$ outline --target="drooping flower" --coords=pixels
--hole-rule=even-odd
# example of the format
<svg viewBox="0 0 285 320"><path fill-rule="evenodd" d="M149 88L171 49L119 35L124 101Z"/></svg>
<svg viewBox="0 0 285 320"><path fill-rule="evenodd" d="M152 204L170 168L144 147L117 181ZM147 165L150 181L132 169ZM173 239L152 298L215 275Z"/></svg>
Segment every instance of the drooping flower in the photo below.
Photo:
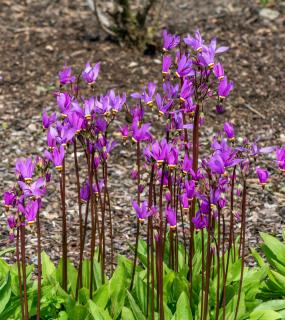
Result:
<svg viewBox="0 0 285 320"><path fill-rule="evenodd" d="M192 82L189 80L188 79L184 79L183 84L181 88L180 95L180 101L185 102L193 93Z"/></svg>
<svg viewBox="0 0 285 320"><path fill-rule="evenodd" d="M166 218L169 225L171 229L176 229L176 225L177 223L176 218L176 214L173 208L169 206L167 206L166 211Z"/></svg>
<svg viewBox="0 0 285 320"><path fill-rule="evenodd" d="M185 38L184 39L185 44L191 47L197 52L202 52L204 41L199 31L197 30L194 37L192 37L189 35Z"/></svg>
<svg viewBox="0 0 285 320"><path fill-rule="evenodd" d="M192 218L192 221L194 225L195 229L200 230L205 228L208 227L208 217L200 212L201 211L198 211L195 217Z"/></svg>
<svg viewBox="0 0 285 320"><path fill-rule="evenodd" d="M87 202L89 200L90 196L90 185L88 180L86 181L82 184L82 185L80 189L80 198L82 202Z"/></svg>
<svg viewBox="0 0 285 320"><path fill-rule="evenodd" d="M219 82L218 89L218 95L221 100L222 100L226 97L227 97L234 87L233 82L229 82L226 76Z"/></svg>
<svg viewBox="0 0 285 320"><path fill-rule="evenodd" d="M17 226L17 223L14 216L12 215L10 215L7 219L7 223L10 229L9 236L9 240L12 242L14 239L14 230Z"/></svg>
<svg viewBox="0 0 285 320"><path fill-rule="evenodd" d="M217 63L217 65L216 63L213 69L214 74L218 80L220 80L221 81L224 77L225 76L223 67L221 63Z"/></svg>
<svg viewBox="0 0 285 320"><path fill-rule="evenodd" d="M279 168L281 172L285 172L285 148L281 147L280 148L276 150L276 160L278 164Z"/></svg>
<svg viewBox="0 0 285 320"><path fill-rule="evenodd" d="M77 134L80 133L83 128L84 124L84 118L76 112L70 112L68 115L68 120L70 124Z"/></svg>
<svg viewBox="0 0 285 320"><path fill-rule="evenodd" d="M150 214L150 210L148 210L148 204L146 200L143 202L142 202L140 206L139 206L137 202L133 200L132 202L133 208L134 208L138 218L140 222L142 222L147 218L148 218Z"/></svg>
<svg viewBox="0 0 285 320"><path fill-rule="evenodd" d="M184 54L183 54L181 58L178 61L178 65L177 69L175 73L178 78L179 78L192 75L194 72L192 68L192 60Z"/></svg>
<svg viewBox="0 0 285 320"><path fill-rule="evenodd" d="M34 182L30 185L25 183L21 181L18 181L18 183L23 192L26 197L33 197L31 196L38 198L42 196L46 193L46 189L45 180L43 177L40 177Z"/></svg>
<svg viewBox="0 0 285 320"><path fill-rule="evenodd" d="M17 159L16 162L16 173L22 178L23 178L26 183L30 183L32 182L32 178L35 167L33 160L30 158L26 158L28 159Z"/></svg>
<svg viewBox="0 0 285 320"><path fill-rule="evenodd" d="M163 100L161 96L158 92L156 95L156 102L159 112L159 113L161 116L168 112L168 110L172 107L173 103L173 101L172 99L170 100L166 103L165 104L164 98Z"/></svg>
<svg viewBox="0 0 285 320"><path fill-rule="evenodd" d="M226 133L227 137L230 141L234 141L235 139L235 134L234 127L228 122L227 121L224 125L224 132Z"/></svg>
<svg viewBox="0 0 285 320"><path fill-rule="evenodd" d="M85 67L85 68L82 73L82 76L86 83L91 85L95 83L98 76L100 69L101 62L96 63L94 67L91 66L89 62L88 62Z"/></svg>
<svg viewBox="0 0 285 320"><path fill-rule="evenodd" d="M62 92L64 93L59 93L56 95L57 103L63 117L66 117L69 111L70 111L71 105L72 100L70 96L67 92Z"/></svg>
<svg viewBox="0 0 285 320"><path fill-rule="evenodd" d="M13 191L12 193L11 191L9 192L4 192L3 195L3 203L6 208L13 207L16 203L16 196Z"/></svg>
<svg viewBox="0 0 285 320"><path fill-rule="evenodd" d="M62 169L62 165L65 153L64 148L62 145L58 147L55 147L52 152L45 151L44 155L45 155L46 158L52 162L53 162L54 166L55 166L56 170L61 171Z"/></svg>
<svg viewBox="0 0 285 320"><path fill-rule="evenodd" d="M38 200L29 200L26 204L20 203L19 202L18 207L19 211L23 213L28 223L29 224L33 224L36 220L37 215L39 211L41 204L41 199L36 199Z"/></svg>
<svg viewBox="0 0 285 320"><path fill-rule="evenodd" d="M258 177L260 183L263 187L267 182L269 177L269 172L265 169L258 167L256 169L256 173Z"/></svg>
<svg viewBox="0 0 285 320"><path fill-rule="evenodd" d="M163 76L165 76L169 74L170 72L170 67L172 63L172 57L169 55L165 55L163 56L162 65L162 72Z"/></svg>
<svg viewBox="0 0 285 320"><path fill-rule="evenodd" d="M148 90L145 90L142 95L141 97L144 102L149 106L151 107L153 104L153 99L156 89L156 84L152 82L149 82L148 85Z"/></svg>
<svg viewBox="0 0 285 320"><path fill-rule="evenodd" d="M59 72L58 77L59 75L60 84L63 85L72 83L76 80L75 76L72 76L72 72L71 67L67 67L66 64L63 69L60 71Z"/></svg>
<svg viewBox="0 0 285 320"><path fill-rule="evenodd" d="M120 130L123 140L125 140L125 142L128 138L129 133L129 129L128 125L126 125L122 127L121 126Z"/></svg>
<svg viewBox="0 0 285 320"><path fill-rule="evenodd" d="M142 141L151 140L152 137L149 131L151 126L150 124L142 124L140 127L136 124L138 123L133 123L132 128L132 139L134 142L138 142Z"/></svg>
<svg viewBox="0 0 285 320"><path fill-rule="evenodd" d="M57 116L55 112L50 115L52 116L48 116L47 112L45 110L42 115L42 124L44 129L46 129L50 127L50 125L51 125L56 122L57 118Z"/></svg>
<svg viewBox="0 0 285 320"><path fill-rule="evenodd" d="M217 114L221 114L224 113L225 110L223 105L218 103L216 106L216 112Z"/></svg>
<svg viewBox="0 0 285 320"><path fill-rule="evenodd" d="M219 154L214 154L210 159L208 163L208 165L213 175L214 174L224 174L225 172L225 166L224 162L222 158Z"/></svg>
<svg viewBox="0 0 285 320"><path fill-rule="evenodd" d="M170 50L176 47L180 42L180 37L176 35L173 35L167 32L167 30L164 30L163 33L163 50L166 51Z"/></svg>
<svg viewBox="0 0 285 320"><path fill-rule="evenodd" d="M195 195L195 182L192 180L189 181L187 180L186 179L184 184L186 193L184 194L186 194L189 201L193 200L193 199Z"/></svg>

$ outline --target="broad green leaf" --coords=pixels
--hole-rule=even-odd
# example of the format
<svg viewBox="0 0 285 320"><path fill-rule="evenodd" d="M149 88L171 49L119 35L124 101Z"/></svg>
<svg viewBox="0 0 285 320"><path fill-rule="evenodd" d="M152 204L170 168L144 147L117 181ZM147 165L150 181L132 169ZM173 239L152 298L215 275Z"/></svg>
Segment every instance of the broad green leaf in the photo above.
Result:
<svg viewBox="0 0 285 320"><path fill-rule="evenodd" d="M255 310L257 311L253 311L250 315L250 320L277 320L281 319L281 315L275 311L271 310Z"/></svg>
<svg viewBox="0 0 285 320"><path fill-rule="evenodd" d="M270 300L272 301L267 301L262 303L255 308L254 311L261 310L272 310L277 311L285 309L285 300Z"/></svg>
<svg viewBox="0 0 285 320"><path fill-rule="evenodd" d="M145 320L145 317L142 312L138 305L136 303L134 299L129 291L127 291L127 294L130 306L136 320Z"/></svg>
<svg viewBox="0 0 285 320"><path fill-rule="evenodd" d="M98 305L104 309L106 306L108 302L109 298L109 283L105 283L105 284L98 289L97 289L93 295L93 299L94 303Z"/></svg>
<svg viewBox="0 0 285 320"><path fill-rule="evenodd" d="M123 307L122 312L122 320L135 320L135 318L132 312L129 308L125 307Z"/></svg>
<svg viewBox="0 0 285 320"><path fill-rule="evenodd" d="M134 289L135 293L139 306L143 312L143 314L146 314L147 296L147 286L146 282L142 280L139 273L137 273L136 276L135 287Z"/></svg>
<svg viewBox="0 0 285 320"><path fill-rule="evenodd" d="M56 269L54 265L47 254L44 252L43 251L41 255L42 263L42 273L43 281L54 282L55 280L55 273Z"/></svg>
<svg viewBox="0 0 285 320"><path fill-rule="evenodd" d="M1 284L0 289L0 314L2 313L6 306L9 301L11 294L11 279L10 274L9 272L6 276L6 277L5 281Z"/></svg>
<svg viewBox="0 0 285 320"><path fill-rule="evenodd" d="M89 311L86 306L81 305L77 304L79 305L76 305L72 308L69 310L68 315L68 319L72 320L85 319L89 313Z"/></svg>
<svg viewBox="0 0 285 320"><path fill-rule="evenodd" d="M190 307L189 300L189 299L186 293L184 292L182 292L177 302L175 316L175 320L181 320L179 319L187 320L191 320L193 319Z"/></svg>
<svg viewBox="0 0 285 320"><path fill-rule="evenodd" d="M94 320L112 320L112 319L109 314L107 310L105 310L99 306L94 303L93 301L89 300L88 304L88 308L90 313L92 316Z"/></svg>
<svg viewBox="0 0 285 320"><path fill-rule="evenodd" d="M264 244L272 253L278 261L285 265L285 245L282 243L276 238L268 234L264 233L260 233L262 240L263 238Z"/></svg>
<svg viewBox="0 0 285 320"><path fill-rule="evenodd" d="M251 251L251 253L254 258L257 262L260 267L262 267L265 263L261 256L260 255L256 250L252 248Z"/></svg>
<svg viewBox="0 0 285 320"><path fill-rule="evenodd" d="M126 294L126 274L125 267L122 265L117 267L109 283L109 292L111 300L111 313L113 317L113 319L116 319L120 313L124 305L125 298Z"/></svg>

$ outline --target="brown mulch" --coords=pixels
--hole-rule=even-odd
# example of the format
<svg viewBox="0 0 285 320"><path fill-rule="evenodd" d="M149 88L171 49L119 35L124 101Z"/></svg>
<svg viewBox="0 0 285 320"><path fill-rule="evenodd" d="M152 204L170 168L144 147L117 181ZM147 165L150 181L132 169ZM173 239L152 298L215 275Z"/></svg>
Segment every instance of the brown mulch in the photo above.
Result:
<svg viewBox="0 0 285 320"><path fill-rule="evenodd" d="M86 61L102 61L102 68L97 87L98 92L104 92L112 87L121 92L131 90L136 91L148 82L157 78L160 73L160 55L158 51L154 56L145 55L131 48L110 41L99 31L94 17L83 1L75 0L70 1L30 0L25 2L6 0L0 2L0 144L1 155L0 174L0 189L1 193L14 183L14 166L16 158L42 153L45 146L45 139L41 127L41 112L44 107L51 111L54 107L54 99L52 93L56 87L57 73L66 62L79 72ZM284 76L285 36L284 3L274 1L272 9L279 11L279 16L273 20L266 19L260 15L261 8L258 2L217 0L212 1L176 0L166 1L165 10L161 19L161 26L179 33L193 33L198 27L207 40L216 35L221 43L229 45L232 49L224 57L224 65L229 76L235 83L235 90L226 103L226 112L222 115L215 115L214 110L207 110L205 139L210 136L227 120L234 121L240 136L247 135L250 139L258 138L263 145L285 145L285 105ZM134 152L129 144L114 151L114 161L110 163L110 190L113 207L115 252L126 253L128 249L128 242L134 243L135 218L130 206L130 202L134 188L130 175L133 165ZM280 233L285 223L285 178L272 171L271 183L263 193L254 179L250 190L248 228L248 244L252 245L259 241L258 231L267 231ZM51 256L56 261L60 254L61 222L56 187L50 187L42 215L44 240L43 247ZM69 243L71 256L76 259L77 252L78 218L75 197L75 184L68 188ZM4 211L1 215L1 227L0 250L7 246L7 232ZM30 259L35 262L35 236L31 230L27 244ZM69 170L69 181L74 181L73 170Z"/></svg>

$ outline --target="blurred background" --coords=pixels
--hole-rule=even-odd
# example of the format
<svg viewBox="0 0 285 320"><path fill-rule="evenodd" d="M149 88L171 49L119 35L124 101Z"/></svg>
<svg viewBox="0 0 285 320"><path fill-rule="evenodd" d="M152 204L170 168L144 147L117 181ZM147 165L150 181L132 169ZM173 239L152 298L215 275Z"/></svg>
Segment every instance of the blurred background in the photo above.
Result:
<svg viewBox="0 0 285 320"><path fill-rule="evenodd" d="M224 55L224 65L229 78L235 82L235 89L226 103L226 112L220 115L215 114L214 105L212 110L207 110L206 127L206 136L211 137L224 121L230 120L235 124L240 135L246 135L252 139L259 138L260 143L266 145L285 145L285 80L284 76L285 64L285 1L231 0L175 0L169 1L117 0L111 1L77 0L28 0L24 1L0 0L0 7L0 175L0 189L1 193L13 184L15 158L44 152L45 140L41 125L41 113L44 108L54 110L54 100L53 93L57 85L57 74L64 64L71 65L75 73L79 73L87 61L93 62L102 61L102 69L96 85L98 94L112 88L120 92L130 92L138 90L149 81L159 80L161 71L161 32L163 28L179 34L193 33L198 28L208 42L213 36L218 38L219 43L230 47L230 51ZM280 226L285 224L285 185L275 183L277 176L273 173L270 186L263 194L256 182L250 193L249 242L256 241L259 229L274 232L282 231ZM115 155L121 159L111 170L113 186L119 194L114 197L114 210L118 217L124 217L130 209L129 176L132 165L129 160L130 155L127 147ZM44 217L46 229L51 230L52 245L56 247L57 241L56 228L60 223L56 194L51 191L51 200L46 205ZM132 230L135 221L133 217L122 226L120 219L115 222L115 233L125 238L119 245L122 250L127 250L127 242L132 236ZM76 214L70 201L69 208L71 228L77 228ZM0 233L4 235L0 242L3 246L7 239L5 222L2 218ZM70 194L75 191L71 187Z"/></svg>

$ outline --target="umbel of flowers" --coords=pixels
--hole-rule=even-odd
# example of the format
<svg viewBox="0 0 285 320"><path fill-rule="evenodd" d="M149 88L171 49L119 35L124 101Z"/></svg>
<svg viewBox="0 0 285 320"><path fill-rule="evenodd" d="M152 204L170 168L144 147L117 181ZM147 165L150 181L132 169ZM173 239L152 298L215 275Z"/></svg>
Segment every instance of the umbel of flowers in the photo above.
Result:
<svg viewBox="0 0 285 320"><path fill-rule="evenodd" d="M3 195L11 241L15 239L23 320L29 318L26 283L25 237L29 225L36 224L38 247L38 294L37 319L40 319L41 273L41 248L40 211L47 184L58 180L61 199L62 234L62 288L67 292L69 283L67 261L68 257L66 195L66 163L73 152L79 223L79 263L75 300L82 285L82 266L87 238L86 229L91 220L90 264L96 259L100 264L103 283L105 278L106 258L110 262L112 274L114 257L110 192L108 184L108 165L111 152L118 144L110 138L112 130L120 130L124 143L131 143L136 155L136 163L130 175L138 187L132 203L137 219L136 236L130 290L133 288L138 267L138 246L142 229L146 230L147 254L147 307L147 318L154 319L157 311L160 319L164 319L164 277L166 246L169 246L168 267L179 273L179 242L182 241L185 249L184 259L187 263L188 293L192 315L204 320L210 316L214 319L226 319L227 276L230 264L241 258L240 280L235 312L235 319L238 315L243 278L245 251L248 176L255 172L263 188L269 178L268 170L258 166L258 159L274 151L276 155L276 164L283 173L285 169L285 149L281 147L270 147L262 148L247 139L237 139L233 124L226 122L221 132L217 133L207 147L201 150L200 133L205 124L208 108L215 108L218 113L223 112L225 99L230 93L234 86L227 76L218 56L227 51L228 47L218 46L215 38L207 44L197 30L194 36L189 35L183 39L164 30L163 35L162 68L162 87L151 81L142 91L131 94L127 103L126 94L117 94L113 89L102 95L96 93L96 83L100 68L100 63L93 65L87 63L84 70L77 76L73 75L71 68L66 66L59 73L60 87L55 94L58 111L50 115L43 113L42 124L46 131L47 149L41 157L16 160L16 173L17 181L14 187ZM202 248L200 280L198 288L193 285L193 265L198 244ZM126 111L131 117L131 122L116 128L113 121ZM213 286L212 271L214 264L217 272L215 279L216 300L209 302L209 292ZM83 150L87 175L82 176L78 159L78 149ZM91 299L94 291L94 267L89 269L89 294ZM110 237L110 256L106 257L106 236ZM146 121L146 115L151 113L154 120L151 124ZM235 245L237 236L239 232L239 247ZM155 136L154 132L162 131L161 135ZM53 176L58 178L50 179L54 167Z"/></svg>

